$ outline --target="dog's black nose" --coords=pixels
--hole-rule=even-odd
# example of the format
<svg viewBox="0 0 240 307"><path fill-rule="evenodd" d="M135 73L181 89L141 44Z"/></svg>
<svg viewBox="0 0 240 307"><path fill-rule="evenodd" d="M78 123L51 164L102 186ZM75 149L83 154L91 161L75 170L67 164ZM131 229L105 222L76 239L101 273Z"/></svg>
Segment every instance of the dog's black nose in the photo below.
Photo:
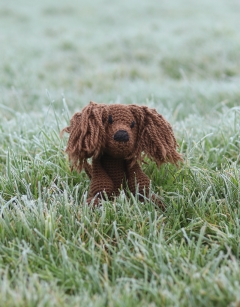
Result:
<svg viewBox="0 0 240 307"><path fill-rule="evenodd" d="M114 140L120 142L125 142L129 141L129 136L127 131L123 130L118 130L114 135Z"/></svg>

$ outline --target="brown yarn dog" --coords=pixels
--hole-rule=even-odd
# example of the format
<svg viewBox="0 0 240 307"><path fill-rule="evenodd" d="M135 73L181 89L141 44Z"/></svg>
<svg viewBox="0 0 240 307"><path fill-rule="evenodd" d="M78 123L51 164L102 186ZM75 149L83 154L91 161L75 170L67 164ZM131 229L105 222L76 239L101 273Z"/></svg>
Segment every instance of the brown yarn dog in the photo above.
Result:
<svg viewBox="0 0 240 307"><path fill-rule="evenodd" d="M141 195L148 195L150 183L150 179L141 169L139 164L142 160L142 153L148 156L156 162L159 167L163 163L170 162L175 164L182 159L180 154L176 151L177 143L170 125L156 110L143 106L115 104L111 105L91 103L81 111L74 114L70 122L70 126L66 127L61 131L61 135L65 132L70 133L68 144L66 150L73 167L80 172L83 168L91 179L88 203L94 198L94 203L97 204L99 199L107 197L109 198L119 194L120 187L128 188L134 195L137 189ZM87 158L92 158L92 165L87 162Z"/></svg>

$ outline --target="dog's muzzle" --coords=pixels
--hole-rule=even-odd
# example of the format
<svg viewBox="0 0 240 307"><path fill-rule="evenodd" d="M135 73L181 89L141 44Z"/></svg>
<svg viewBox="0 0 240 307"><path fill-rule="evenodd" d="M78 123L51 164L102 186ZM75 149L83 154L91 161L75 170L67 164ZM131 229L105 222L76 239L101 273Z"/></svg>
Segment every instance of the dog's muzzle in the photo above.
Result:
<svg viewBox="0 0 240 307"><path fill-rule="evenodd" d="M120 142L125 142L129 141L129 136L127 131L123 130L118 130L114 135L114 140Z"/></svg>

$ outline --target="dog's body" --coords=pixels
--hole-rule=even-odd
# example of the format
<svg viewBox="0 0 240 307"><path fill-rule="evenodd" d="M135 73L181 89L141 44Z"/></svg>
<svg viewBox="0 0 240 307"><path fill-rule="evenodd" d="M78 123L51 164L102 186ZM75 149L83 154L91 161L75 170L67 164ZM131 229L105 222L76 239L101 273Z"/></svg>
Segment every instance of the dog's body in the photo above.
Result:
<svg viewBox="0 0 240 307"><path fill-rule="evenodd" d="M89 165L88 168L88 174L91 179L91 182L89 195L90 199L104 191L108 196L115 195L119 195L119 188L127 189L134 194L136 193L136 183L138 184L137 188L141 194L145 192L144 189L150 185L150 180L146 174L144 174L137 162L131 167L129 162L123 159L119 158L115 158L107 154L103 154L99 159L94 159L89 173Z"/></svg>
<svg viewBox="0 0 240 307"><path fill-rule="evenodd" d="M118 195L121 187L124 188L128 187L131 192L135 195L137 187L140 195L146 194L147 196L150 184L150 180L146 174L144 174L138 162L142 160L142 151L151 158L159 165L166 162L170 162L175 164L181 159L181 155L177 153L176 148L177 144L170 124L159 114L154 110L144 106L115 104L111 105L97 104L92 102L80 112L75 113L71 120L70 125L61 131L70 133L67 149L66 150L73 165L79 172L84 168L91 180L89 196L89 201L96 197L97 200L106 195L110 198L114 195ZM88 164L87 159L92 157L92 165Z"/></svg>

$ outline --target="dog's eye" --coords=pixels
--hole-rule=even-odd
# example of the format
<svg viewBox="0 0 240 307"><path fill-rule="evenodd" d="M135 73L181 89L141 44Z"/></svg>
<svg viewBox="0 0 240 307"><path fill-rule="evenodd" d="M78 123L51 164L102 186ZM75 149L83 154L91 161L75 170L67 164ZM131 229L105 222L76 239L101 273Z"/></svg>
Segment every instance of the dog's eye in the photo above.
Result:
<svg viewBox="0 0 240 307"><path fill-rule="evenodd" d="M108 123L111 124L113 123L112 115L109 115L108 119Z"/></svg>
<svg viewBox="0 0 240 307"><path fill-rule="evenodd" d="M130 126L130 128L133 128L135 124L135 122L133 120Z"/></svg>

